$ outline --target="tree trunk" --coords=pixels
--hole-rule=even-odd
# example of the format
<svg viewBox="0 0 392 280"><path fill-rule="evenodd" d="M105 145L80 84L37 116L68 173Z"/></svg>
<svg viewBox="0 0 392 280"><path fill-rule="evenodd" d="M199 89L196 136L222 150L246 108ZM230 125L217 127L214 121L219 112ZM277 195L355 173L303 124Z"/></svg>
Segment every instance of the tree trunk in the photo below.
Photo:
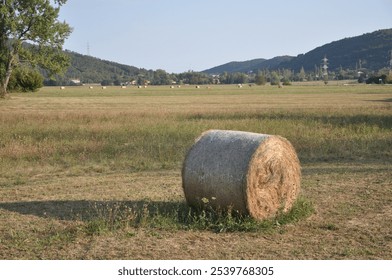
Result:
<svg viewBox="0 0 392 280"><path fill-rule="evenodd" d="M11 61L8 63L7 68L6 74L4 80L2 82L2 86L0 90L0 98L4 98L6 97L8 93L7 94L7 89L12 72L12 58Z"/></svg>
<svg viewBox="0 0 392 280"><path fill-rule="evenodd" d="M4 88L6 93L7 93L7 89L10 79L12 72L13 68L12 70L12 65L10 62L10 65L8 67L5 78L4 83Z"/></svg>
<svg viewBox="0 0 392 280"><path fill-rule="evenodd" d="M3 81L1 81L2 87L0 90L0 98L5 98L7 94L7 89L13 69L14 65L14 61L16 57L18 49L17 47L14 47L9 56L9 57L6 68L6 74Z"/></svg>

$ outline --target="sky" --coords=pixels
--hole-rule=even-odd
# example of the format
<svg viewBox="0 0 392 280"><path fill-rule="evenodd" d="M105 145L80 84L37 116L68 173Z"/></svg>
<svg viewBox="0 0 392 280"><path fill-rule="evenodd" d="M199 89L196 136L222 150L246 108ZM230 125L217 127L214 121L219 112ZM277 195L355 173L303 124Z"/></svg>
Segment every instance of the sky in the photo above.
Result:
<svg viewBox="0 0 392 280"><path fill-rule="evenodd" d="M179 73L191 70L201 71L233 61L242 61L260 58L267 59L282 55L297 55L334 41L392 27L392 0L287 0L275 1L253 0L97 0L70 0L60 9L60 21L66 21L74 30L64 45L65 49L111 61L147 69L162 69L170 73Z"/></svg>

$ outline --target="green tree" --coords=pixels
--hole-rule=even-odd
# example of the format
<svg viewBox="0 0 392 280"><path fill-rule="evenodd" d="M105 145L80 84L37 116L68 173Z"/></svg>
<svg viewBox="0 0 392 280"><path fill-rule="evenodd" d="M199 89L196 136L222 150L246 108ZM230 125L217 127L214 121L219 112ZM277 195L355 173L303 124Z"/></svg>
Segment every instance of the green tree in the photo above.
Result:
<svg viewBox="0 0 392 280"><path fill-rule="evenodd" d="M13 74L10 79L8 86L8 90L11 91L34 92L36 91L43 86L43 78L41 74L36 70L30 68L24 67L19 67L15 69Z"/></svg>
<svg viewBox="0 0 392 280"><path fill-rule="evenodd" d="M171 80L170 76L165 70L159 69L155 71L154 74L152 81L152 84L157 85L166 85L171 84Z"/></svg>
<svg viewBox="0 0 392 280"><path fill-rule="evenodd" d="M389 71L388 76L386 78L385 83L390 84L392 84L392 71Z"/></svg>
<svg viewBox="0 0 392 280"><path fill-rule="evenodd" d="M288 69L283 69L282 74L283 78L282 82L283 80L283 85L290 85L292 80L293 80L293 75L294 77L293 71L292 71Z"/></svg>
<svg viewBox="0 0 392 280"><path fill-rule="evenodd" d="M64 41L71 33L71 29L67 23L58 21L60 7L65 4L67 0L0 0L2 2L0 6L0 97L4 97L7 93L7 88L14 69L19 65L22 60L24 64L30 64L31 67L40 67L47 70L51 74L62 73L69 65L69 58L62 52L62 48ZM34 44L26 44L26 42Z"/></svg>
<svg viewBox="0 0 392 280"><path fill-rule="evenodd" d="M236 84L240 84L247 83L248 81L248 77L247 75L243 73L239 73L237 72L232 74L233 78L233 82Z"/></svg>
<svg viewBox="0 0 392 280"><path fill-rule="evenodd" d="M270 84L273 85L280 85L280 77L278 72L274 71L272 73L271 71Z"/></svg>
<svg viewBox="0 0 392 280"><path fill-rule="evenodd" d="M302 66L298 75L298 78L300 82L305 81L306 77L306 73L303 66Z"/></svg>
<svg viewBox="0 0 392 280"><path fill-rule="evenodd" d="M263 72L259 71L258 72L255 77L255 83L258 85L265 85L266 83L266 78Z"/></svg>
<svg viewBox="0 0 392 280"><path fill-rule="evenodd" d="M233 78L231 74L225 71L226 72L223 72L220 76L220 82L223 84L233 84L234 82L232 78Z"/></svg>

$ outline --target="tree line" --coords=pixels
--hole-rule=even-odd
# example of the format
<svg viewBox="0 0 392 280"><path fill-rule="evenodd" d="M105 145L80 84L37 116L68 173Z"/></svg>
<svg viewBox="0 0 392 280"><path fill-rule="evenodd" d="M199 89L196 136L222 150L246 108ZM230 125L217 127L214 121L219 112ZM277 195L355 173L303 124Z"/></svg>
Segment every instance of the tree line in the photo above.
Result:
<svg viewBox="0 0 392 280"><path fill-rule="evenodd" d="M120 70L112 68L105 72L104 67L100 66L89 67L88 63L84 65L88 69L100 69L99 72L90 72L87 70L82 73L70 74L67 72L65 76L59 76L54 79L46 79L44 84L49 86L74 85L72 81L72 77L81 77L80 82L82 84L96 83L105 86L117 86L130 84L139 85L143 85L147 84L154 85L191 84L199 85L204 84L244 84L248 83L262 85L269 83L275 85L281 83L287 86L292 82L314 81L327 79L332 80L357 80L364 83L368 79L375 76L385 74L389 69L382 69L379 71L368 71L365 69L340 69L337 71L328 71L328 77L325 77L321 67L315 66L314 71L305 71L303 67L299 72L288 69L282 69L272 70L266 69L248 73L236 72L232 73L228 72L224 72L218 75L212 75L205 73L190 70L182 73L169 73L162 69L152 70L139 69L135 68L131 71L127 69ZM104 62L109 64L112 62Z"/></svg>
<svg viewBox="0 0 392 280"><path fill-rule="evenodd" d="M55 79L52 78L44 80L43 75L37 71L21 67L14 70L14 74L11 79L9 85L10 90L21 91L33 91L45 85L50 86L64 86L81 85L87 83L98 83L104 86L139 85L154 85L191 84L195 85L210 84L248 84L264 85L268 83L272 85L291 85L292 82L299 82L323 80L344 80L348 79L353 80L357 79L361 83L372 83L381 84L392 83L392 75L388 74L387 69L369 73L351 70L342 70L338 72L328 72L327 78L323 73L318 70L311 72L307 72L303 69L297 73L291 70L286 69L270 71L266 70L257 71L257 73L229 73L225 72L219 75L210 75L205 73L192 71L176 74L171 74L162 69L154 70L138 71L133 75L126 76L119 74L112 76L112 79L104 79L101 81L92 77L86 80L80 80L80 84L76 84L65 76L59 76Z"/></svg>

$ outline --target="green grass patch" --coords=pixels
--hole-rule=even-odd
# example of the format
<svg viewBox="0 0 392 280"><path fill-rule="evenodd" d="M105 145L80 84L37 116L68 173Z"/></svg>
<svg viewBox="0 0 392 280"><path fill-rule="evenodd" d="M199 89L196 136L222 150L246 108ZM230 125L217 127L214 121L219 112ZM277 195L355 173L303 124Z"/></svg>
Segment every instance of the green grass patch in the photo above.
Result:
<svg viewBox="0 0 392 280"><path fill-rule="evenodd" d="M230 210L196 209L179 202L138 202L133 204L122 202L100 204L94 203L90 208L84 218L84 231L90 235L100 235L104 233L132 228L141 228L171 230L205 230L217 233L228 232L270 232L285 225L298 222L307 218L314 212L313 204L307 199L300 197L295 203L290 211L286 213L280 212L273 218L258 221L248 216L239 214Z"/></svg>

